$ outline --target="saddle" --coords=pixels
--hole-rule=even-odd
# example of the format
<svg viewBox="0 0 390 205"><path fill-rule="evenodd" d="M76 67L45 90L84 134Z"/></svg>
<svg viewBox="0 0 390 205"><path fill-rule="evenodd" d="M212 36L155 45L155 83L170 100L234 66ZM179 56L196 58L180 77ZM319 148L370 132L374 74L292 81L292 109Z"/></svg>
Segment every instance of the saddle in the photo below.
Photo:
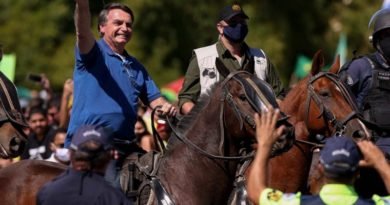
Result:
<svg viewBox="0 0 390 205"><path fill-rule="evenodd" d="M160 152L151 151L144 154L136 153L131 154L125 159L120 172L120 184L122 189L126 196L134 201L141 201L148 200L150 193L150 187L148 187L150 180L156 176L162 155Z"/></svg>

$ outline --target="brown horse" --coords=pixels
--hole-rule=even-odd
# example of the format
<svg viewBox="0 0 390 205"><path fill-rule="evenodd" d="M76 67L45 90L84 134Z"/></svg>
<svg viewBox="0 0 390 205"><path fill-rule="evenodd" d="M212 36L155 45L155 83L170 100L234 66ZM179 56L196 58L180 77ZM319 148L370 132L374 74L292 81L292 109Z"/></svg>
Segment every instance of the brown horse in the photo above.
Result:
<svg viewBox="0 0 390 205"><path fill-rule="evenodd" d="M5 159L19 156L23 152L26 142L25 134L22 129L28 127L23 115L21 109L18 98L16 88L12 82L0 71L0 157Z"/></svg>
<svg viewBox="0 0 390 205"><path fill-rule="evenodd" d="M36 205L36 195L41 186L52 179L57 176L66 169L66 166L58 163L50 162L39 160L23 160L13 164L0 170L0 204L9 205Z"/></svg>
<svg viewBox="0 0 390 205"><path fill-rule="evenodd" d="M320 142L315 138L316 134L320 134L326 137L339 133L355 138L369 138L369 134L364 124L360 121L356 106L348 91L338 78L337 74L340 67L339 58L338 56L328 72L320 71L324 65L324 58L320 50L313 57L310 75L299 82L290 90L286 97L280 105L282 111L291 117L290 121L294 124L296 131L296 140L293 146L289 151L282 154L271 159L269 169L270 176L269 183L270 187L276 188L285 192L293 192L305 190L312 158L313 150Z"/></svg>
<svg viewBox="0 0 390 205"><path fill-rule="evenodd" d="M176 137L172 136L169 142L167 151L162 158L157 176L153 176L149 186L156 188L154 201L162 201L161 196L177 204L226 204L233 187L233 182L236 176L237 165L251 156L240 154L243 149L251 149L250 145L255 139L255 126L253 116L255 112L259 112L269 106L278 107L275 97L270 87L262 81L247 72L242 72L231 73L224 81L217 84L208 95L204 95L188 116L182 119L174 130ZM12 165L0 171L0 204L19 205L24 203L35 204L35 196L42 185L63 171L65 167L41 161L25 160ZM274 147L274 153L282 152L291 146L293 139L291 132L286 132ZM287 126L289 131L291 126L283 115L278 122ZM227 70L218 59L216 65L227 75Z"/></svg>
<svg viewBox="0 0 390 205"><path fill-rule="evenodd" d="M355 138L365 138L369 136L367 129L359 119L355 104L346 88L336 75L340 67L338 56L328 72L321 71L324 65L324 58L320 50L313 57L310 75L298 82L288 93L284 100L280 103L280 107L283 112L290 117L288 122L292 123L295 129L295 142L290 150L272 158L269 165L269 186L285 192L294 192L307 190L307 182L314 148L321 146L321 140L315 136L318 134L328 137L337 133L342 133ZM245 204L247 203L245 186L238 184L232 198L231 204ZM241 197L237 197L237 193L241 193Z"/></svg>
<svg viewBox="0 0 390 205"><path fill-rule="evenodd" d="M168 204L227 204L229 196L232 190L239 160L244 160L245 156L240 156L240 150L244 148L244 144L249 144L254 140L255 130L253 114L267 108L267 106L278 107L275 96L268 85L251 74L243 71L237 71L229 74L224 81L218 84L209 95L203 95L190 114L180 121L177 128L173 129L177 136L171 136L168 146L168 150L161 160L157 176L152 176L149 185L153 190L155 198L148 199L155 203L164 201ZM277 148L284 148L291 143L291 136L282 136L284 145ZM220 70L225 67L218 59L216 65L222 75L227 75ZM285 118L281 118L281 122L290 127Z"/></svg>

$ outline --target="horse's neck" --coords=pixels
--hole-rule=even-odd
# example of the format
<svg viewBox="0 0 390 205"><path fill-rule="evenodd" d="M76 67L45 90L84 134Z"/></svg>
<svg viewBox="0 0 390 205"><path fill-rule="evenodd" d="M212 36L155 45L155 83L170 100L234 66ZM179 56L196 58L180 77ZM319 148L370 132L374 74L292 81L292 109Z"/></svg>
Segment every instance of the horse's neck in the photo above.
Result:
<svg viewBox="0 0 390 205"><path fill-rule="evenodd" d="M222 156L226 156L237 155L237 153L224 153L225 147L230 145L226 143L233 143L228 139L230 134L226 131L222 131L224 128L220 118L220 107L211 102L210 104L200 111L196 118L192 121L192 125L188 127L181 137L188 139L189 142L205 152L213 155ZM185 143L188 142L176 142L172 148L168 151L169 161L183 160L178 158L194 159L190 163L182 164L182 167L193 167L205 168L210 171L211 168L215 168L218 172L225 171L229 172L233 169L230 162L228 166L223 160L214 160L193 146ZM203 167L207 164L214 164L209 167ZM222 133L226 139L223 139ZM227 150L231 151L232 149L228 148ZM228 170L220 170L222 169L230 169Z"/></svg>
<svg viewBox="0 0 390 205"><path fill-rule="evenodd" d="M292 116L290 117L293 122L293 124L300 121L304 121L305 117L305 108L304 104L306 100L306 95L303 93L307 93L306 91L300 92L298 92L292 89L280 104L281 110L287 115Z"/></svg>
<svg viewBox="0 0 390 205"><path fill-rule="evenodd" d="M221 136L220 129L221 123L219 118L220 112L219 108L207 108L211 106L208 106L199 113L197 118L193 122L192 126L188 128L188 129L185 133L185 137L195 144L199 146L206 145L212 149L213 149L213 145L217 145L221 140Z"/></svg>

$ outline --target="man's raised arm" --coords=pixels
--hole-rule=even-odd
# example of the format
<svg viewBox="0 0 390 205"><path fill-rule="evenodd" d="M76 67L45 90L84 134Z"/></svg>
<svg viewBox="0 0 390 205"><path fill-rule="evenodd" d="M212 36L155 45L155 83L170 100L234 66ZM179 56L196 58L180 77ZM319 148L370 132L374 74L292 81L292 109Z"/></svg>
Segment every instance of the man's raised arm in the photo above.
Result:
<svg viewBox="0 0 390 205"><path fill-rule="evenodd" d="M91 16L89 6L89 0L75 0L76 4L75 9L75 13L74 15L76 32L77 42L77 46L79 49L81 54L85 54L87 53L93 48L95 41L91 28Z"/></svg>

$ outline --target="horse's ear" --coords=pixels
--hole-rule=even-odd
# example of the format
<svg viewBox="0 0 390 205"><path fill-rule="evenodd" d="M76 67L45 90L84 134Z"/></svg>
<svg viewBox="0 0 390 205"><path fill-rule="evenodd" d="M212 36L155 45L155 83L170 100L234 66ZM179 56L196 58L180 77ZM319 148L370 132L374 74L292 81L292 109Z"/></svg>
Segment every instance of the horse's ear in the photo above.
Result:
<svg viewBox="0 0 390 205"><path fill-rule="evenodd" d="M331 67L330 66L329 72L336 74L338 73L340 66L340 55L337 55L337 56L334 62Z"/></svg>
<svg viewBox="0 0 390 205"><path fill-rule="evenodd" d="M229 74L230 72L219 58L216 58L215 63L217 69L220 75L221 74L225 79Z"/></svg>
<svg viewBox="0 0 390 205"><path fill-rule="evenodd" d="M312 61L311 75L315 75L321 71L322 67L324 67L324 57L322 51L323 50L318 50L315 54Z"/></svg>

